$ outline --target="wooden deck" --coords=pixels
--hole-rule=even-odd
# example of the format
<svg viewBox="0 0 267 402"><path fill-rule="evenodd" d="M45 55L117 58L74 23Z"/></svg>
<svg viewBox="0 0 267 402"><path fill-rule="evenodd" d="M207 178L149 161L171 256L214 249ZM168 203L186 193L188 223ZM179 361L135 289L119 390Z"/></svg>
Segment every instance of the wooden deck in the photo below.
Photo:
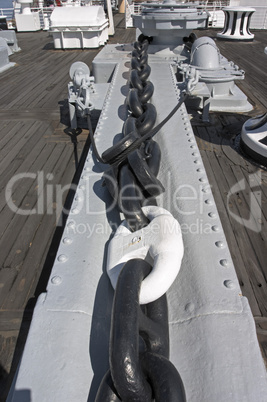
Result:
<svg viewBox="0 0 267 402"><path fill-rule="evenodd" d="M196 31L197 36L209 36L214 39L221 52L227 59L232 61L245 71L245 80L237 81L237 85L247 96L249 101L253 106L253 110L247 114L229 113L210 113L210 124L203 125L197 114L192 112L192 125L211 186L234 263L242 292L248 299L256 324L258 337L264 358L267 364L267 220L267 169L259 166L240 151L239 143L242 126L247 119L265 112L267 108L267 73L266 68L267 56L263 53L267 42L267 31L253 31L255 37L253 42L233 42L216 40L216 30Z"/></svg>
<svg viewBox="0 0 267 402"><path fill-rule="evenodd" d="M77 181L89 146L87 130L80 130L74 135L68 128L67 85L70 79L69 70L72 63L79 60L91 65L93 58L102 49L90 50L54 50L52 37L46 32L17 33L17 39L22 51L11 56L10 61L15 62L16 66L0 74L0 117L1 123L0 146L0 169L1 185L0 208L0 257L1 261L0 278L0 401L5 400L21 355L28 331L34 306L38 295L45 290L63 228L59 222L62 205L60 198L56 199L56 186L66 190L63 195L63 203L66 199L66 210L71 203L73 191L66 198L68 186ZM110 39L109 43L131 42L134 38L134 29L125 30L123 16L115 15L116 34ZM18 214L10 209L10 205L28 211L36 209L36 213L29 215ZM12 187L12 200L7 201L6 189L13 177L18 178ZM38 207L38 190L40 186L39 201ZM54 194L49 196L53 188Z"/></svg>
<svg viewBox="0 0 267 402"><path fill-rule="evenodd" d="M87 130L81 130L74 135L68 128L67 88L69 68L73 61L81 60L90 65L98 50L54 50L52 37L46 32L18 33L17 38L22 51L12 56L10 60L18 64L0 75L0 113L1 119L0 152L1 193L0 200L0 259L0 368L1 372L0 399L4 401L20 358L27 335L35 302L39 294L45 290L64 224L59 222L60 200L50 196L53 189L77 182L89 146ZM267 339L266 236L266 220L267 172L239 152L238 138L243 122L250 116L267 110L267 87L266 64L267 57L262 54L267 42L267 32L257 32L253 43L233 43L216 41L223 55L236 63L246 71L246 79L239 84L255 107L250 114L211 114L211 124L202 124L198 113L193 113L192 124L213 191L243 292L248 297L257 326L258 334L263 353L267 356ZM116 14L115 19L116 33L109 43L126 43L134 41L135 29L124 30L123 16ZM12 188L12 198L7 202L6 188L14 176L26 173L28 178L18 176ZM10 205L25 210L36 209L38 213L27 215L18 214L10 209ZM67 210L73 196L72 190L68 193L66 187L63 198ZM199 36L204 34L215 37L215 30L197 32ZM227 200L227 196L237 182L240 187ZM238 222L240 217L244 220L251 218L251 226Z"/></svg>

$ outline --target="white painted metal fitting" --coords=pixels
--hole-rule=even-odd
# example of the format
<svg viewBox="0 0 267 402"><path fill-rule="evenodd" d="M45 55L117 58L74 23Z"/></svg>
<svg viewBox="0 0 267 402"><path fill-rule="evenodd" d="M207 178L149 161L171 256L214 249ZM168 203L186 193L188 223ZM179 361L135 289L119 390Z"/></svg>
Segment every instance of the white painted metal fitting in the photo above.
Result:
<svg viewBox="0 0 267 402"><path fill-rule="evenodd" d="M220 65L220 54L219 50L214 41L214 40L209 37L204 36L204 37L199 38L193 43L191 51L190 64L199 68L200 69L219 69Z"/></svg>
<svg viewBox="0 0 267 402"><path fill-rule="evenodd" d="M109 245L107 263L107 273L115 290L119 274L125 263L130 260L136 258L146 259L153 267L151 272L142 282L140 294L140 304L146 304L154 301L166 293L174 281L180 269L184 248L180 226L177 220L166 210L160 207L151 206L141 208L150 221L150 224L146 227L133 233L129 230L126 220L120 225Z"/></svg>

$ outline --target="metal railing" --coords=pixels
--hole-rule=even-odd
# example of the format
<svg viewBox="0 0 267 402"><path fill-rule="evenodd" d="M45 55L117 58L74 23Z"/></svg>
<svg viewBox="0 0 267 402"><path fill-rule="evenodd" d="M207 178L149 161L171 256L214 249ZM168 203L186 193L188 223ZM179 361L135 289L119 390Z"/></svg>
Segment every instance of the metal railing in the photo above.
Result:
<svg viewBox="0 0 267 402"><path fill-rule="evenodd" d="M224 17L223 8L230 5L230 0L222 0L209 3L208 1L198 2L197 8L201 8L207 11L210 15L208 23L209 27L224 27ZM267 6L254 6L252 3L251 7L255 8L256 10L251 17L250 28L255 29L267 29ZM141 14L142 3L129 0L125 0L126 7L125 14L125 24L126 28L133 26L132 19L131 15L137 15Z"/></svg>
<svg viewBox="0 0 267 402"><path fill-rule="evenodd" d="M12 21L10 20L14 19L14 9L12 8L0 8L0 16L5 16L7 19L7 21Z"/></svg>
<svg viewBox="0 0 267 402"><path fill-rule="evenodd" d="M265 6L254 6L252 3L252 8L256 9L256 12L252 14L251 20L250 23L250 28L253 29L267 29L267 5Z"/></svg>

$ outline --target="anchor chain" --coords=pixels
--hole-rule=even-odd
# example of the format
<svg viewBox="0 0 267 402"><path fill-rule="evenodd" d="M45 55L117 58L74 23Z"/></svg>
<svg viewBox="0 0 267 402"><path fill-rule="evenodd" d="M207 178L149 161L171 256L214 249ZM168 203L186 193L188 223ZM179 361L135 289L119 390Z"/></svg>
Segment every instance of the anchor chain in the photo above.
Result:
<svg viewBox="0 0 267 402"><path fill-rule="evenodd" d="M142 206L147 205L156 205L155 197L164 191L164 187L157 178L161 156L161 152L158 144L150 138L140 144L139 148L128 154L127 161L113 167L104 173L105 182L110 193L117 202L120 210L124 214L129 226L133 232L138 230L147 225L149 221L141 210ZM127 99L127 103L130 114L126 120L123 127L123 134L124 138L134 134L135 138L140 138L149 133L150 133L156 121L157 113L154 105L148 102L152 97L154 90L154 86L148 79L151 69L147 62L148 57L147 52L149 42L147 38L141 42L136 42L132 54L130 78L130 88Z"/></svg>
<svg viewBox="0 0 267 402"><path fill-rule="evenodd" d="M113 304L111 326L109 354L110 368L102 380L96 398L96 402L126 401L137 402L165 401L170 402L184 402L186 398L182 380L177 370L169 360L169 346L168 311L166 293L154 301L147 304L140 305L140 290L142 282L152 271L151 265L143 259L133 258L125 263L118 277ZM127 227L131 232L135 232L149 225L150 221L147 215L143 212L142 207L157 205L155 197L165 191L162 184L157 178L161 156L160 146L152 138L181 105L183 98L164 121L154 128L156 122L157 114L154 104L148 103L153 95L154 85L148 80L151 69L147 62L148 58L147 50L149 45L150 39L141 35L135 44L132 54L129 84L130 88L127 98L127 104L129 111L129 115L123 127L123 139L103 153L101 157L97 152L92 136L92 145L98 159L105 163L109 162L111 166L104 174L105 183L110 194L117 202L118 207L125 217Z"/></svg>
<svg viewBox="0 0 267 402"><path fill-rule="evenodd" d="M185 401L185 394L183 384L180 376L176 369L169 360L168 312L166 294L161 297L154 302L141 307L139 303L139 294L142 281L151 271L151 267L146 261L139 259L133 259L126 263L119 277L114 298L110 343L110 369L103 378L95 402L110 401L127 401L140 402L163 401L170 402Z"/></svg>

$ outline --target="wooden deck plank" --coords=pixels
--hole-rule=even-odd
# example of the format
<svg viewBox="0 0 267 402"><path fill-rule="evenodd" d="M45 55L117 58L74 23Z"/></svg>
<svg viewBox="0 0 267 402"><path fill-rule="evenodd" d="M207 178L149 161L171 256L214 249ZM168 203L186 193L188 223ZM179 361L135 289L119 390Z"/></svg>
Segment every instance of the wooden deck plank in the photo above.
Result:
<svg viewBox="0 0 267 402"><path fill-rule="evenodd" d="M34 236L42 218L41 213L38 213L27 217L23 227L24 236L18 236L12 246L12 248L6 256L4 266L12 266L18 269L22 266L26 255L34 240ZM67 147L63 144L57 144L57 149L58 147L63 157L58 158L58 162L54 167L51 174L53 174L53 180L49 180L44 181L44 191L40 195L40 199L43 200L45 214L52 214L55 219L56 212L56 208L62 210L63 204L60 202L65 200L56 199L56 193L53 198L48 196L46 185L48 185L55 190L55 183L61 182L64 172L72 157L69 147Z"/></svg>
<svg viewBox="0 0 267 402"><path fill-rule="evenodd" d="M29 169L34 162L45 146L46 141L36 141L36 137L32 137L21 149L20 152L16 155L12 161L10 161L10 166L7 166L2 172L1 177L2 183L0 187L2 191L14 175L17 174L28 173ZM4 198L2 192L0 195L0 212L4 206L6 202L5 197ZM45 137L46 132L45 130L44 135ZM50 130L50 127L47 128Z"/></svg>
<svg viewBox="0 0 267 402"><path fill-rule="evenodd" d="M31 192L36 194L36 188L37 183L33 183L32 179L28 178L21 178L21 180L17 181L14 185L12 189L12 194L6 196L6 194L3 195L5 205L1 213L2 220L1 225L0 238L1 238L12 221L17 215L10 207L8 203L11 201L13 205L11 206L14 208L23 208L22 203L30 190ZM42 170L46 163L48 158L53 152L54 148L53 144L47 144L41 151L41 152L31 167L32 174L37 174L37 172ZM37 168L41 170L33 170Z"/></svg>
<svg viewBox="0 0 267 402"><path fill-rule="evenodd" d="M17 138L13 138L18 136L16 135L21 128L23 131L23 123L18 121L15 125L11 123L2 128L1 133L0 152L3 151L2 155L7 154L8 150L13 148L13 144L16 143ZM25 127L24 130L26 129Z"/></svg>
<svg viewBox="0 0 267 402"><path fill-rule="evenodd" d="M222 211L222 206L219 211L230 249L233 259L236 260L236 254L241 253L242 257L241 261L235 261L235 266L240 284L246 283L246 289L241 288L243 292L249 299L253 313L254 314L266 315L266 291L260 285L266 283L263 272L265 268L266 254L266 249L262 239L261 233L247 232L245 226L236 221L234 215L239 218L249 213L250 211L248 203L244 200L243 194L243 189L239 188L238 194L230 198L228 203L227 197L232 187L237 185L241 178L239 174L237 178L233 172L240 171L249 162L243 160L241 155L235 151L235 157L227 158L223 158L226 152L229 156L230 139L227 145L225 139L217 137L215 127L207 127L207 131L204 127L193 126L198 142L201 137L202 142L199 146L216 202L219 203L218 194L220 194L227 212L227 217ZM218 119L217 124L217 132L223 132L222 119ZM212 142L212 151L205 149L206 147L204 139ZM255 295L259 310L258 312L255 303ZM233 234L235 238L233 242ZM205 131L209 132L208 135Z"/></svg>
<svg viewBox="0 0 267 402"><path fill-rule="evenodd" d="M39 186L48 182L47 175L51 175L57 165L57 163L64 149L65 144L57 144L55 147L54 144L48 144L42 155L42 164L39 157L38 159L33 167L33 179L26 178L21 180L17 188L12 195L13 204L23 211L31 211L36 210L38 216L46 211L42 208L43 189L39 189ZM11 247L23 228L28 217L28 215L20 213L15 213L11 210L9 205L6 205L5 211L3 211L3 219L2 236L0 240L0 248L6 252L0 256L1 266L5 266L5 258ZM36 166L40 166L40 178L39 183L36 172ZM38 194L39 191L42 193Z"/></svg>
<svg viewBox="0 0 267 402"><path fill-rule="evenodd" d="M19 153L22 146L27 143L30 138L35 135L40 126L38 122L33 122L26 124L23 122L20 123L17 131L17 135L12 137L12 138L1 151L0 154L1 159L0 166L0 171L4 169L9 163L10 159L12 160Z"/></svg>
<svg viewBox="0 0 267 402"><path fill-rule="evenodd" d="M212 183L216 182L220 179L220 187L221 191L216 187L212 186L212 190L222 223L229 247L238 278L242 293L248 297L251 309L254 316L260 316L261 314L257 300L253 288L252 289L250 278L246 270L242 269L245 264L245 257L240 251L236 237L232 227L223 223L229 221L229 213L224 201L224 197L223 193L225 189L225 179L221 174L219 177L215 168L214 163L211 163L211 159L210 152L205 151L201 151L201 155L205 168L210 172L209 179Z"/></svg>

